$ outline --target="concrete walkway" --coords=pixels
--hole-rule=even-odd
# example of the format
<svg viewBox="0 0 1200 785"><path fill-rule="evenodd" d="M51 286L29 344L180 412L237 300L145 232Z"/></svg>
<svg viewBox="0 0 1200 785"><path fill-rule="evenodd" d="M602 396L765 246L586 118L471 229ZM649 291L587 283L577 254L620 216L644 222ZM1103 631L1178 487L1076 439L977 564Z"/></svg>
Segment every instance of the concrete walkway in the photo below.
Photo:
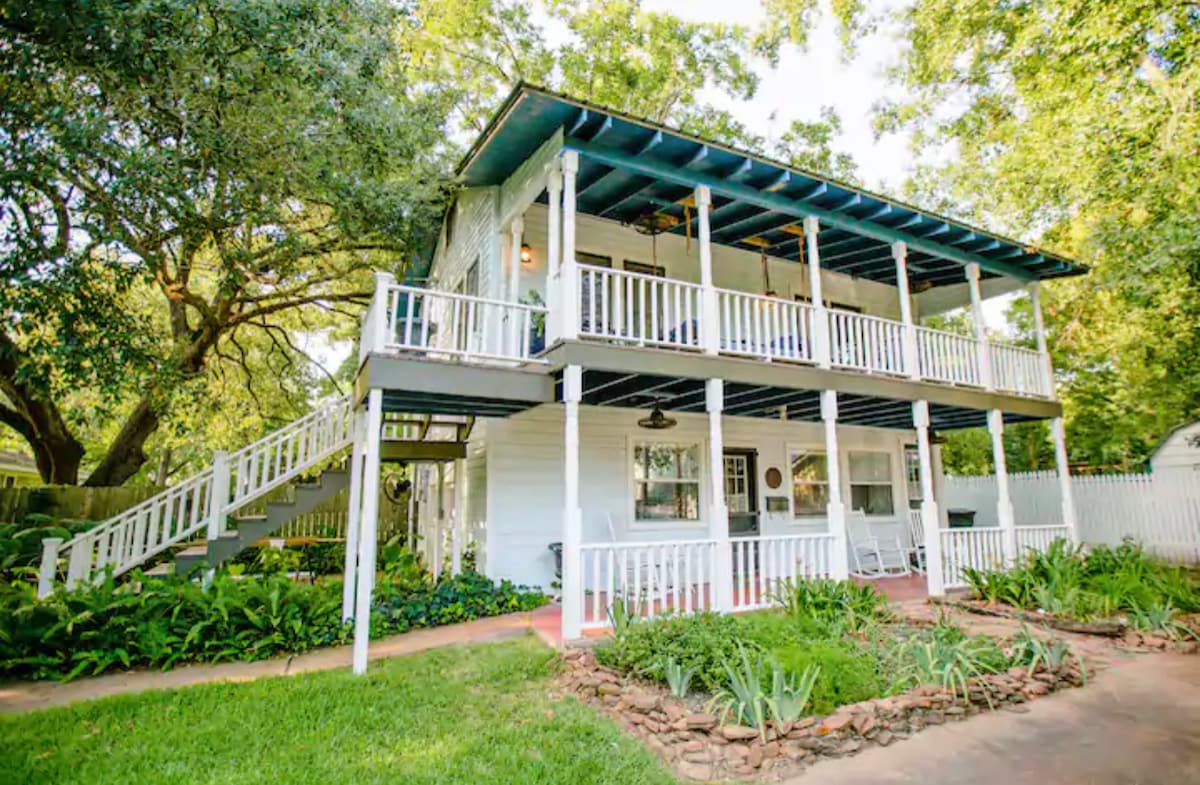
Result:
<svg viewBox="0 0 1200 785"><path fill-rule="evenodd" d="M217 681L240 682L263 678L350 667L352 658L352 646L343 646L317 650L296 656L258 661L186 666L168 671L131 671L61 683L52 681L0 683L0 713L18 713L114 695L158 689L170 689ZM523 635L533 628L534 613L522 612L400 634L372 642L369 655L371 661L407 655L440 647L499 640Z"/></svg>
<svg viewBox="0 0 1200 785"><path fill-rule="evenodd" d="M1200 782L1200 656L1160 654L1139 656L1097 673L1084 689L1069 690L1031 703L1028 714L1001 712L973 717L969 721L930 728L888 748L873 747L854 757L819 763L790 783L794 785L915 785L1023 785L1180 785Z"/></svg>

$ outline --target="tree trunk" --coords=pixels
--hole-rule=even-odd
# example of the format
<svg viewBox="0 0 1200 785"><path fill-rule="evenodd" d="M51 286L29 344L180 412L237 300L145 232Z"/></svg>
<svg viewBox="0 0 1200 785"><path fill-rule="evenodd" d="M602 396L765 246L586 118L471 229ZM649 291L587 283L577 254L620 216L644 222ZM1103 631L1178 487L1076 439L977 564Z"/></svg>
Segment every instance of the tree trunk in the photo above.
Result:
<svg viewBox="0 0 1200 785"><path fill-rule="evenodd" d="M70 432L56 404L48 398L42 396L36 387L20 380L18 372L20 351L6 334L0 333L0 390L7 399L7 405L0 404L0 421L20 434L30 446L42 481L51 484L74 485L78 482L79 469L85 452L83 446Z"/></svg>

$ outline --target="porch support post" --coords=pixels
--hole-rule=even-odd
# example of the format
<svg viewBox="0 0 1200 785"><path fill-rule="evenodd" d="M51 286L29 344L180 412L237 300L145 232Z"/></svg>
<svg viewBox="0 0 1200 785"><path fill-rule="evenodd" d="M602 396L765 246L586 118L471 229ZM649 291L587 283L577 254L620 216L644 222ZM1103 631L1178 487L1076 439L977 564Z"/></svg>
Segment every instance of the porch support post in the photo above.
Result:
<svg viewBox="0 0 1200 785"><path fill-rule="evenodd" d="M411 551L415 551L415 528L417 484L417 465L409 462L406 466L409 477L409 493L407 502L406 525L407 529L406 538L406 547Z"/></svg>
<svg viewBox="0 0 1200 785"><path fill-rule="evenodd" d="M709 423L709 468L710 502L708 506L709 538L716 542L715 553L716 564L712 567L713 583L713 610L725 612L733 611L732 549L729 534L728 513L724 482L724 453L722 424L723 402L723 380L718 378L705 380L706 406Z"/></svg>
<svg viewBox="0 0 1200 785"><path fill-rule="evenodd" d="M830 569L832 578L840 580L846 579L849 574L845 511L841 491L837 430L838 406L836 390L822 390L821 395L821 415L824 423L826 450L827 476L829 492L829 500L827 514L829 531L833 538Z"/></svg>
<svg viewBox="0 0 1200 785"><path fill-rule="evenodd" d="M567 366L563 373L564 425L564 488L562 574L563 605L562 610L562 639L566 641L580 638L582 630L583 588L581 570L582 516L579 499L579 465L580 459L579 404L582 398L582 366Z"/></svg>
<svg viewBox="0 0 1200 785"><path fill-rule="evenodd" d="M382 390L374 387L368 394L365 422L366 431L363 452L364 471L362 485L361 530L359 535L356 603L353 654L353 673L360 675L366 673L370 630L370 613L375 572L378 516L381 430L382 426Z"/></svg>
<svg viewBox="0 0 1200 785"><path fill-rule="evenodd" d="M927 580L927 590L932 597L944 594L940 530L940 519L934 491L934 470L929 432L930 421L928 401L921 400L913 402L913 423L916 431L922 499L920 511L924 542L924 558Z"/></svg>
<svg viewBox="0 0 1200 785"><path fill-rule="evenodd" d="M576 235L576 175L578 168L578 152L571 150L565 150L562 155L563 186L562 253L560 281L560 310L562 317L561 334L564 339L574 339L578 337L579 325L579 301L577 280L578 276L575 241Z"/></svg>
<svg viewBox="0 0 1200 785"><path fill-rule="evenodd" d="M918 381L921 377L919 359L917 330L914 322L907 269L907 245L903 242L894 242L892 246L892 252L895 263L901 320L905 328L902 350L903 367L910 378Z"/></svg>
<svg viewBox="0 0 1200 785"><path fill-rule="evenodd" d="M965 267L971 306L972 322L977 344L980 380L985 389L995 390L990 347L987 338L982 307L982 300L980 288L980 269L978 264L969 263Z"/></svg>
<svg viewBox="0 0 1200 785"><path fill-rule="evenodd" d="M508 301L514 303L518 302L520 286L521 251L524 229L524 221L522 216L518 216L513 219L510 227L511 235L510 264L508 286ZM511 308L505 308L503 317L507 322L507 347L503 353L509 356L520 356L521 339L520 332L523 320L519 317L518 310Z"/></svg>
<svg viewBox="0 0 1200 785"><path fill-rule="evenodd" d="M1042 362L1042 384L1039 392L1048 397L1054 397L1055 392L1052 362L1049 354L1042 310L1040 300L1040 282L1036 281L1027 284L1027 290L1030 296L1034 323L1037 349Z"/></svg>
<svg viewBox="0 0 1200 785"><path fill-rule="evenodd" d="M445 461L439 461L437 465L437 504L434 525L434 534L431 545L431 570L435 581L440 579L444 560L446 506L445 501Z"/></svg>
<svg viewBox="0 0 1200 785"><path fill-rule="evenodd" d="M465 508L466 504L466 461L460 458L455 460L454 469L454 507L451 522L451 576L458 576L461 571L461 560L464 536L466 528Z"/></svg>
<svg viewBox="0 0 1200 785"><path fill-rule="evenodd" d="M346 538L345 547L342 616L343 623L354 617L359 535L361 524L361 510L363 475L363 456L366 433L366 411L358 410L354 415L353 439L349 467L349 483Z"/></svg>
<svg viewBox="0 0 1200 785"><path fill-rule="evenodd" d="M560 160L556 157L549 168L547 185L548 197L547 268L546 276L545 299L547 313L545 325L547 346L558 340L562 334L560 325L559 294L561 269L560 252L562 174Z"/></svg>
<svg viewBox="0 0 1200 785"><path fill-rule="evenodd" d="M997 487L997 515L1002 534L1003 547L1006 564L1011 565L1018 556L1014 512L1010 494L1003 441L1003 412L999 409L988 410L988 427L991 437L993 452L993 458Z"/></svg>
<svg viewBox="0 0 1200 785"><path fill-rule="evenodd" d="M824 305L820 272L820 263L818 238L820 229L818 219L810 215L803 220L803 230L806 242L808 262L809 288L812 311L811 339L813 359L821 368L829 368L831 364L831 355L828 312Z"/></svg>
<svg viewBox="0 0 1200 785"><path fill-rule="evenodd" d="M1063 523L1067 528L1067 538L1074 543L1079 543L1077 514L1073 499L1073 493L1065 441L1065 425L1062 417L1058 417L1051 420L1051 427L1054 445L1057 474L1059 480Z"/></svg>
<svg viewBox="0 0 1200 785"><path fill-rule="evenodd" d="M705 353L714 355L719 352L720 340L719 301L714 282L712 263L710 220L711 194L708 186L700 185L695 188L694 200L697 208L699 253L701 284L701 341Z"/></svg>

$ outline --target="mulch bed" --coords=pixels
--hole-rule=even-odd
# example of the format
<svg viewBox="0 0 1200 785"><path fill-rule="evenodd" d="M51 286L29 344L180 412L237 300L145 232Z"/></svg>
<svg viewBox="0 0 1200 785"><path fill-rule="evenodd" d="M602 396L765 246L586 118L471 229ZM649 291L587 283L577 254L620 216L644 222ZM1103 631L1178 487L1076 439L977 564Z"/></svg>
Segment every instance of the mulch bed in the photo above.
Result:
<svg viewBox="0 0 1200 785"><path fill-rule="evenodd" d="M561 682L565 689L608 714L668 763L679 776L696 782L736 778L775 781L794 776L820 759L850 756L872 745L888 746L928 727L956 721L993 709L1024 713L1028 702L1061 689L1083 685L1085 678L1074 663L1053 670L1016 668L971 681L966 698L935 686L920 686L904 694L843 706L826 717L808 717L784 726L769 725L765 741L757 729L721 723L720 716L706 712L701 705L676 698L657 685L635 682L597 663L591 650L573 648L562 655L564 666Z"/></svg>

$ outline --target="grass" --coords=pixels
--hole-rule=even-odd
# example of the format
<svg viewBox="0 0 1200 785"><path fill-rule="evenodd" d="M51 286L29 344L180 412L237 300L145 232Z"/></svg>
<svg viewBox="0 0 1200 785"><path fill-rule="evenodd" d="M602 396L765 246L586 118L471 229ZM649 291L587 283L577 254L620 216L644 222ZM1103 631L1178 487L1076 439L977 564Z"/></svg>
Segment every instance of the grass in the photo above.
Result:
<svg viewBox="0 0 1200 785"><path fill-rule="evenodd" d="M379 663L362 679L340 671L121 696L0 719L0 779L27 785L187 784L394 783L442 785L487 783L610 783L624 785L671 784L672 778L648 751L584 704L552 694L552 653L531 637L500 643L440 650Z"/></svg>

